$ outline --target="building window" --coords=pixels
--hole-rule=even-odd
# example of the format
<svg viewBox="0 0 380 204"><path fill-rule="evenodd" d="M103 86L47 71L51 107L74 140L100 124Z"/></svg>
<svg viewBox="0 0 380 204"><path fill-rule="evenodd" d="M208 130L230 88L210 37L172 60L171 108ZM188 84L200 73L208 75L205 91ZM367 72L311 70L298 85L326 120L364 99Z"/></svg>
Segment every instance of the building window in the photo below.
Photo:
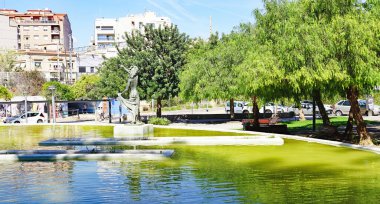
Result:
<svg viewBox="0 0 380 204"><path fill-rule="evenodd" d="M79 73L85 73L86 71L86 67L84 66L80 66L79 69Z"/></svg>
<svg viewBox="0 0 380 204"><path fill-rule="evenodd" d="M44 36L44 40L48 40L48 38L49 40L48 35L44 35L43 38Z"/></svg>
<svg viewBox="0 0 380 204"><path fill-rule="evenodd" d="M44 26L43 29L43 31L48 31L48 27L46 26Z"/></svg>
<svg viewBox="0 0 380 204"><path fill-rule="evenodd" d="M34 67L37 68L41 68L41 61L35 61L34 63Z"/></svg>
<svg viewBox="0 0 380 204"><path fill-rule="evenodd" d="M39 38L39 35L35 35L32 37L36 40L40 39Z"/></svg>
<svg viewBox="0 0 380 204"><path fill-rule="evenodd" d="M25 35L24 38L24 40L29 40L30 35L29 37L29 35Z"/></svg>
<svg viewBox="0 0 380 204"><path fill-rule="evenodd" d="M24 47L26 49L30 49L30 44L25 44Z"/></svg>
<svg viewBox="0 0 380 204"><path fill-rule="evenodd" d="M113 26L103 26L102 25L101 30L113 30Z"/></svg>
<svg viewBox="0 0 380 204"><path fill-rule="evenodd" d="M39 29L39 27L38 26L34 26L33 30L34 28L34 31L38 31Z"/></svg>
<svg viewBox="0 0 380 204"><path fill-rule="evenodd" d="M114 36L110 35L98 35L97 39L100 41L109 40L114 40Z"/></svg>
<svg viewBox="0 0 380 204"><path fill-rule="evenodd" d="M24 26L23 29L25 31L29 31L30 30L29 26Z"/></svg>
<svg viewBox="0 0 380 204"><path fill-rule="evenodd" d="M153 23L147 23L146 26L148 27L152 26L152 28L155 28L155 24Z"/></svg>
<svg viewBox="0 0 380 204"><path fill-rule="evenodd" d="M95 71L94 67L90 67L90 72L92 73L96 72Z"/></svg>

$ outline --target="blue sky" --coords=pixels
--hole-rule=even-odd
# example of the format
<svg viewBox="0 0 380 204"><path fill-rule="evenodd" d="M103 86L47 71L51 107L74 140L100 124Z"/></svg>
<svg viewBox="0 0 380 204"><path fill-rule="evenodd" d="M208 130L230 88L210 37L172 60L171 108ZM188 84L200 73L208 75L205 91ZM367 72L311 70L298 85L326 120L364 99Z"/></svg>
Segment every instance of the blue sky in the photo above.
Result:
<svg viewBox="0 0 380 204"><path fill-rule="evenodd" d="M153 11L160 15L170 17L173 23L179 26L181 32L185 32L192 37L201 37L206 38L209 34L209 20L212 15L213 31L217 31L220 33L228 33L237 25L242 22L253 22L252 11L256 8L262 9L262 0L0 0L0 7L4 8L13 9L24 12L28 9L39 9L48 8L57 13L68 13L71 23L74 39L74 46L76 47L89 45L91 37L94 31L93 25L96 18L115 18L125 16L129 14L135 14L144 12L146 10Z"/></svg>

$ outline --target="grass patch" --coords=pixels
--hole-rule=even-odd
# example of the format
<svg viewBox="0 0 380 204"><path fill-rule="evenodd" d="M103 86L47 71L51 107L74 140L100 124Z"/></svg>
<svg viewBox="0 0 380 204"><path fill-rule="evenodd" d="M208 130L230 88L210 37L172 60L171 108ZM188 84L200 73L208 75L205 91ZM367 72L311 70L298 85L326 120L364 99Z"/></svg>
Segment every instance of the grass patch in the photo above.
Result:
<svg viewBox="0 0 380 204"><path fill-rule="evenodd" d="M305 130L312 130L313 125L313 121L311 120L306 120L304 121L296 121L282 122L279 124L286 124L290 132ZM337 126L345 126L347 123L348 118L344 116L340 116L342 117L336 117L330 118L330 121L332 125ZM379 121L375 121L365 120L367 124L376 125L380 125L380 123ZM321 127L323 123L322 119L317 119L316 122L316 128L317 128Z"/></svg>
<svg viewBox="0 0 380 204"><path fill-rule="evenodd" d="M163 118L153 117L151 118L149 118L148 123L148 124L159 125L169 125L171 123L167 118Z"/></svg>

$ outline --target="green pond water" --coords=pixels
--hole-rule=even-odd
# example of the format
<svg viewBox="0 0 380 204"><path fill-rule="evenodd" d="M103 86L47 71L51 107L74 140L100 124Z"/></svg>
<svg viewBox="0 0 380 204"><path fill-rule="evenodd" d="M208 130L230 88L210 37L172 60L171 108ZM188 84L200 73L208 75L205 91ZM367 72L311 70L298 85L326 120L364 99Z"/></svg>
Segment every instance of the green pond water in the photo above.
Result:
<svg viewBox="0 0 380 204"><path fill-rule="evenodd" d="M285 146L171 146L176 152L173 158L162 161L134 162L94 161L35 162L0 164L0 201L21 202L82 202L149 203L378 203L380 198L380 155L368 152L285 139ZM95 127L85 126L10 126L0 126L0 149L37 149L40 141L53 137L112 137L112 127L104 126ZM229 133L206 131L193 131L169 129L155 129L155 136L186 136L233 135ZM46 185L51 189L46 193Z"/></svg>

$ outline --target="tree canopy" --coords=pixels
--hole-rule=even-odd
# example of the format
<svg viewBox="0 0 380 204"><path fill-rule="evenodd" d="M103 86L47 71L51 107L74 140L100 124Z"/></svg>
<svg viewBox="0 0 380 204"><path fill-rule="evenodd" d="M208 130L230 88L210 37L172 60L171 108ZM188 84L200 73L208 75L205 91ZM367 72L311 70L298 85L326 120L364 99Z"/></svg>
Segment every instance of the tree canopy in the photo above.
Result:
<svg viewBox="0 0 380 204"><path fill-rule="evenodd" d="M42 87L42 92L45 97L49 99L52 95L51 90L49 90L50 85L51 86L55 86L55 89L54 94L57 100L75 100L74 95L70 87L70 86L61 83L56 81L49 81L51 82L46 82Z"/></svg>
<svg viewBox="0 0 380 204"><path fill-rule="evenodd" d="M97 99L97 95L99 95L97 92L96 86L99 82L100 81L100 77L97 75L82 75L81 78L72 85L72 90L75 99Z"/></svg>
<svg viewBox="0 0 380 204"><path fill-rule="evenodd" d="M161 100L176 96L178 95L179 89L178 85L179 81L179 77L178 76L185 63L185 55L188 45L188 38L184 33L180 33L177 26L172 25L155 28L152 26L144 26L144 32L134 32L126 35L126 42L127 46L123 49L119 51L118 60L119 64L125 68L128 68L133 65L139 67L139 86L138 86L140 98L145 99L154 98L152 99L157 99L158 104L157 115L161 116Z"/></svg>
<svg viewBox="0 0 380 204"><path fill-rule="evenodd" d="M227 99L241 96L240 87L238 85L239 77L241 73L236 69L244 60L247 52L250 48L251 32L251 24L242 24L231 33L227 35L223 35L219 40L218 34L211 35L208 42L201 40L195 40L187 56L188 62L180 76L181 97L188 100L199 101L203 99Z"/></svg>
<svg viewBox="0 0 380 204"><path fill-rule="evenodd" d="M6 87L0 85L0 99L9 100L11 99L13 95L12 94Z"/></svg>
<svg viewBox="0 0 380 204"><path fill-rule="evenodd" d="M95 93L96 98L101 98L105 96L110 97L117 97L118 93L122 92L126 85L128 77L128 73L121 67L120 62L118 57L113 57L115 58L111 58L104 61L98 72L99 77L99 81L96 83L95 88L94 95ZM127 66L129 65L125 65L123 66Z"/></svg>
<svg viewBox="0 0 380 204"><path fill-rule="evenodd" d="M15 68L16 62L16 53L13 51L6 51L8 52L1 53L0 56L0 72L9 72L16 71L16 66Z"/></svg>

